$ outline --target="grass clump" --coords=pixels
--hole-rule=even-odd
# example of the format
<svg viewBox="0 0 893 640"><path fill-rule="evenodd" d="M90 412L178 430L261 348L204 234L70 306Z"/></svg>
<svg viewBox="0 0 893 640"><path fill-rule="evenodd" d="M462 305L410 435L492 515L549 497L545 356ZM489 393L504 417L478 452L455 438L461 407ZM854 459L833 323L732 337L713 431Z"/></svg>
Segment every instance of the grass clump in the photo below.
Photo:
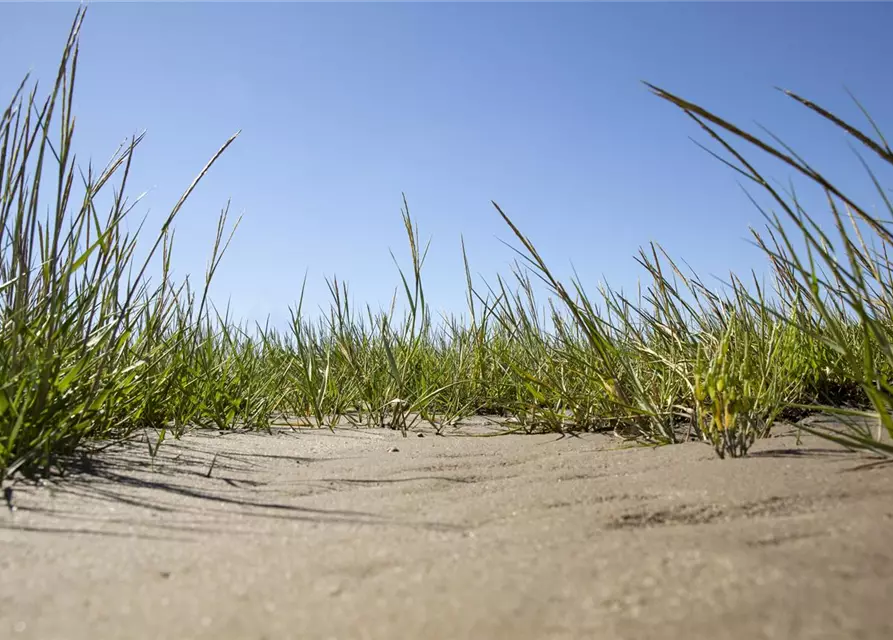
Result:
<svg viewBox="0 0 893 640"><path fill-rule="evenodd" d="M753 233L756 243L762 248L775 270L779 302L770 306L761 301L762 307L796 331L790 357L799 360L808 391L820 400L851 394L870 403L877 426L874 430L854 422L844 432L819 433L851 448L866 450L885 456L893 456L893 416L893 389L891 385L893 322L893 280L889 256L893 235L889 227L893 219L893 205L871 165L857 150L857 156L875 189L881 215L869 214L871 207L863 206L770 133L767 139L752 135L701 107L653 86L654 93L682 109L725 150L734 169L767 194L778 211L763 211L768 224L765 234ZM782 193L731 143L733 139L755 148L804 177L823 194L834 230L825 230L794 193ZM795 93L786 90L785 94L845 133L885 169L893 164L893 152L870 114L854 99L870 126L870 134ZM853 411L832 406L823 408L842 416L853 415Z"/></svg>
<svg viewBox="0 0 893 640"><path fill-rule="evenodd" d="M766 230L752 232L773 270L770 287L731 276L729 284L716 292L653 243L636 257L646 279L634 298L605 286L592 293L576 278L563 283L505 211L493 204L519 243L514 271L491 284L474 282L464 249L468 314L434 319L426 300L422 274L427 251L404 198L402 217L409 250L409 268L398 267L398 290L389 309L354 308L345 281L329 280L330 309L314 319L303 313L303 293L286 328L241 325L212 305L207 292L231 236L227 209L222 210L202 288L170 280L175 219L196 185L234 139L225 142L175 205L141 259L137 249L148 246L123 226L136 204L124 196L139 136L122 146L103 170L78 170L73 151L75 120L71 109L83 10L78 10L50 96L41 101L22 84L0 118L0 480L14 472L39 473L63 462L70 453L141 433L153 451L169 433L177 437L189 426L269 429L274 423L333 427L341 421L409 431L424 421L440 433L471 414L493 414L511 419L521 431L609 431L623 438L656 445L703 440L721 457L740 457L780 419L816 409L871 416L875 423L855 422L843 431L804 427L853 448L893 457L893 382L893 271L889 260L890 220L873 215L774 138L757 138L698 106L653 86L653 93L683 110L723 149L727 162L766 194L778 212L765 209ZM794 196L777 191L731 141L754 147L794 171L824 193L833 224L826 231ZM872 137L801 97L788 95L848 134L884 164L893 164L893 154L874 124ZM886 192L865 164L886 214L893 214ZM534 292L543 283L549 296L543 304ZM396 313L398 297L407 311Z"/></svg>
<svg viewBox="0 0 893 640"><path fill-rule="evenodd" d="M142 138L137 137L122 145L103 169L77 169L73 148L75 125L72 104L78 54L78 36L84 13L78 10L49 97L39 102L35 89L26 94L27 77L0 116L0 479L16 471L44 470L84 443L124 437L147 428L155 428L162 440L165 429L193 423L203 414L197 400L217 390L222 354L213 354L213 362L198 357L209 344L223 345L211 332L204 295L197 311L188 286L176 286L169 279L173 221L197 183L232 140L223 145L173 208L143 260L137 257L137 236L124 231L124 221L135 205L124 197L133 156ZM160 277L154 285L147 274L154 256L160 258ZM245 399L241 389L236 407Z"/></svg>

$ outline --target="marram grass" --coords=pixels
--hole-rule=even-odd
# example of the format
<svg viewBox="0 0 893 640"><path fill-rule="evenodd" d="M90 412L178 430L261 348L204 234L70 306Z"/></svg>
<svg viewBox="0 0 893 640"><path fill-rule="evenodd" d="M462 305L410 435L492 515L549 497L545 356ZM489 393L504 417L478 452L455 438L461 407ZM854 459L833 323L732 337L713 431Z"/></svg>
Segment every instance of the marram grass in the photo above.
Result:
<svg viewBox="0 0 893 640"><path fill-rule="evenodd" d="M768 259L773 279L770 288L734 277L722 292L714 292L653 244L636 257L649 279L634 299L606 287L592 293L579 281L561 282L508 214L493 204L519 243L516 270L489 286L476 287L465 259L468 310L463 317L434 318L426 301L422 275L426 251L404 199L403 219L409 248L409 268L397 274L406 313L352 307L345 282L331 280L329 312L310 320L298 302L285 329L244 326L217 309L208 298L208 288L232 234L224 207L201 289L173 281L169 269L175 218L192 190L234 138L219 148L147 244L143 229L129 235L123 225L136 204L125 197L130 164L142 138L131 139L102 170L79 166L72 152L76 121L71 111L83 10L77 12L50 95L40 100L24 80L0 118L0 480L17 472L34 475L63 465L72 455L135 435L145 435L151 450L188 427L269 429L275 421L326 427L343 421L409 430L425 422L440 432L473 413L509 416L521 431L611 431L623 438L659 445L701 439L721 456L739 457L779 419L816 409L871 416L873 421L816 433L852 448L892 457L893 273L887 252L893 243L890 221L871 213L880 205L885 217L893 214L888 192L864 163L877 189L863 205L770 136L756 137L702 108L654 86L651 91L693 119L718 146L723 159L769 199L766 230L752 233ZM744 151L770 155L822 192L833 224L825 230L795 197L778 191L753 165ZM882 165L893 164L893 153L869 117L869 134L793 93L789 96L848 135ZM544 305L534 295L536 281L544 283L549 295ZM137 248L146 246L149 254L138 259Z"/></svg>

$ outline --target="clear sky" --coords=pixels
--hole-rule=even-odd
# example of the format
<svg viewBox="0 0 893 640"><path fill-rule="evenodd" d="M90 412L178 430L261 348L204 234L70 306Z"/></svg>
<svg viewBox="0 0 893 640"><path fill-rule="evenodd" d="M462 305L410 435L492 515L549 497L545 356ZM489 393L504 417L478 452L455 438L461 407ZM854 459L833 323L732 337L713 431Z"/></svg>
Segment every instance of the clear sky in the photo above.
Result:
<svg viewBox="0 0 893 640"><path fill-rule="evenodd" d="M640 81L647 80L700 103L741 124L761 123L784 137L820 167L871 193L844 137L772 89L782 85L856 118L844 86L858 96L882 127L892 131L893 4L637 4L353 4L118 3L91 5L83 32L76 101L80 154L102 164L126 136L147 129L131 181L131 195L150 190L140 210L157 223L217 147L239 128L242 134L195 194L177 223L176 270L201 278L218 211L229 197L244 219L216 281L215 301L230 300L237 317L282 321L307 269L310 308L326 303L325 275L349 280L356 301L385 304L399 281L387 249L403 260L407 254L399 212L403 190L424 238L433 238L425 279L435 308L464 312L464 286L459 239L464 234L473 270L487 278L508 271L513 254L497 240L512 237L488 202L497 200L564 276L574 267L593 290L602 278L619 287L633 287L640 273L632 257L638 247L656 239L707 277L764 265L747 240L747 227L762 221L736 185L736 175L691 143L704 138L679 110L649 94ZM76 4L0 4L0 95L9 96L26 70L49 85Z"/></svg>

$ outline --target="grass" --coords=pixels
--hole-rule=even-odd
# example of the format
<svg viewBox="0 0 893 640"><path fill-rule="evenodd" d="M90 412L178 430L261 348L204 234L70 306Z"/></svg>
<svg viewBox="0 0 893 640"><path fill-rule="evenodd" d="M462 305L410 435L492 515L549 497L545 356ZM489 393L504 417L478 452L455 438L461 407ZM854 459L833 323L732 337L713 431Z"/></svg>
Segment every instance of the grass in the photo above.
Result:
<svg viewBox="0 0 893 640"><path fill-rule="evenodd" d="M593 294L577 278L562 283L509 215L493 203L517 241L516 269L491 285L476 285L466 258L467 314L434 319L424 296L423 269L426 253L404 197L403 219L409 250L408 268L398 268L400 294L407 312L352 307L346 283L331 279L329 312L311 320L298 302L285 329L241 325L209 301L208 289L235 227L223 208L202 287L170 279L175 220L191 192L236 136L223 143L147 243L145 228L128 234L125 225L138 202L126 199L130 165L142 137L129 140L102 169L78 165L73 153L75 126L72 104L83 10L77 12L50 95L40 100L25 79L0 117L0 480L15 473L38 474L63 465L71 455L144 434L151 450L190 427L269 429L274 422L330 427L342 420L409 431L423 421L441 432L473 413L514 417L520 431L611 431L623 438L658 445L701 439L721 457L739 457L779 419L818 409L870 418L833 431L802 427L852 448L891 458L893 429L893 270L888 255L893 239L889 220L869 213L877 202L888 218L893 208L870 163L859 157L876 188L869 204L860 204L771 135L754 136L693 103L651 85L652 93L683 111L719 147L717 155L767 198L765 230L752 232L772 271L771 287L733 276L726 288L716 293L653 243L636 257L648 280L634 299L605 286ZM744 152L767 155L822 192L833 224L824 229L796 196L773 187ZM878 164L893 164L893 152L868 116L868 134L794 93L788 96L847 135ZM543 282L549 295L543 305L534 293Z"/></svg>

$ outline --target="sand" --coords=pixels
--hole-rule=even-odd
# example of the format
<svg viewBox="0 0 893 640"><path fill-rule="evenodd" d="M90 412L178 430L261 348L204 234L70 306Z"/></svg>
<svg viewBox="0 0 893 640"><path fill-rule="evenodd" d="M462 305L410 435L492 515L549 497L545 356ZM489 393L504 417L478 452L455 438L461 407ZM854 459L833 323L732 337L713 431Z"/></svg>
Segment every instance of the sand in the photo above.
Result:
<svg viewBox="0 0 893 640"><path fill-rule="evenodd" d="M383 429L230 434L196 433L163 445L153 465L142 443L107 450L94 459L92 468L42 486L16 484L13 497L17 510L0 512L0 638L128 638L376 638L515 638L742 638L893 638L893 465L880 465L813 438L784 435L759 442L748 459L720 461L705 444L623 449L615 438L601 436L419 437Z"/></svg>

